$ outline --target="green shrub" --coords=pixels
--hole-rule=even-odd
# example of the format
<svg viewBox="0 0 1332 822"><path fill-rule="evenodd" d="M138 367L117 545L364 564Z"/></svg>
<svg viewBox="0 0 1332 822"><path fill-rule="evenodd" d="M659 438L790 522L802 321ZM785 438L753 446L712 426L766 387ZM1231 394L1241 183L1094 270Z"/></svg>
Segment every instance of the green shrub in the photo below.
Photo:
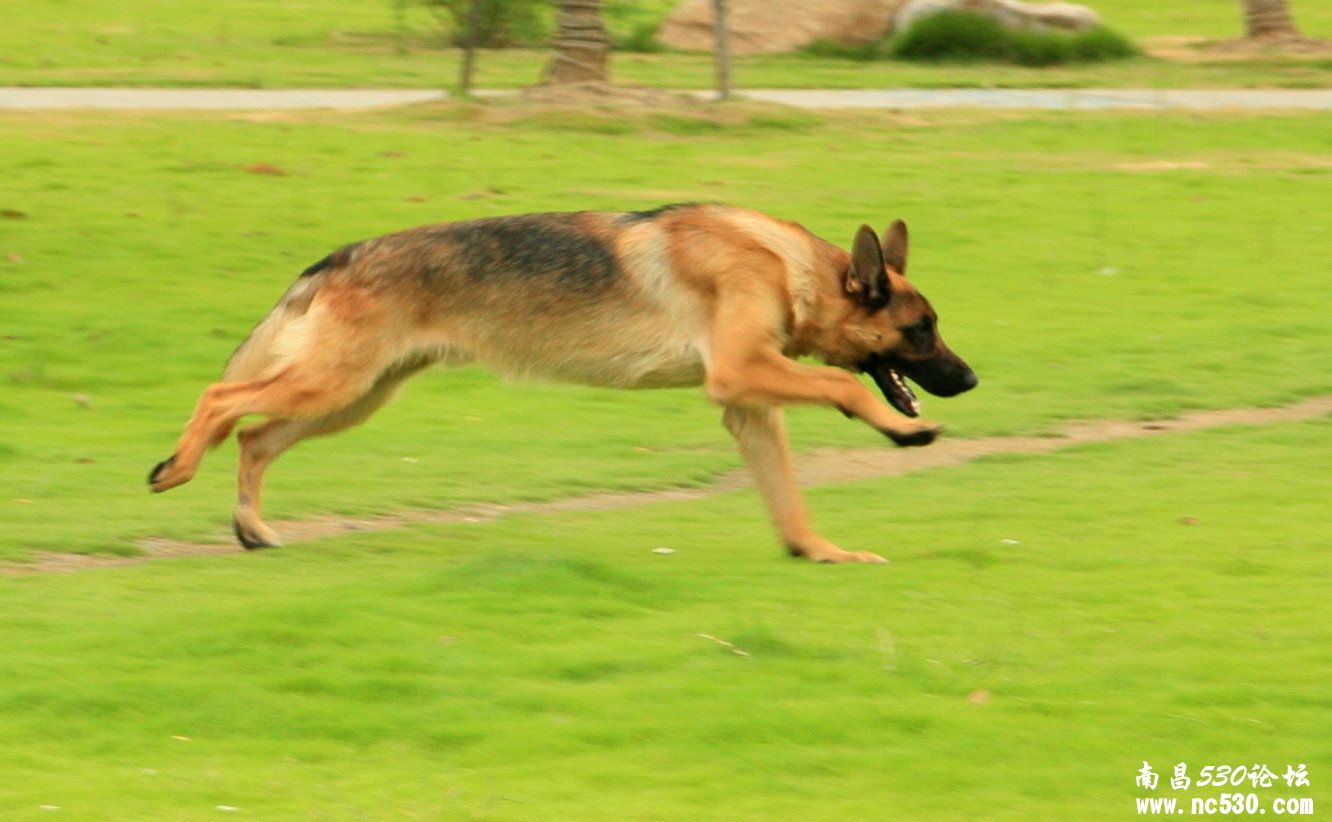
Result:
<svg viewBox="0 0 1332 822"><path fill-rule="evenodd" d="M483 0L478 22L476 45L485 48L498 48L535 45L549 36L548 11L543 0ZM450 32L450 38L455 45L464 45L467 35L471 0L393 0L399 9L404 9L408 3L419 2Z"/></svg>
<svg viewBox="0 0 1332 822"><path fill-rule="evenodd" d="M1011 42L1011 33L991 18L969 13L943 12L922 18L894 38L889 47L889 53L894 57L912 60L946 62L1003 59L1007 44Z"/></svg>
<svg viewBox="0 0 1332 822"><path fill-rule="evenodd" d="M658 24L650 23L637 24L627 35L620 37L613 36L612 49L619 51L645 53L655 53L664 51L665 47L656 39Z"/></svg>
<svg viewBox="0 0 1332 822"><path fill-rule="evenodd" d="M801 53L809 56L864 61L880 60L886 58L885 49L887 40L879 40L864 44L854 45L843 44L834 41L820 39L809 44L800 49Z"/></svg>
<svg viewBox="0 0 1332 822"><path fill-rule="evenodd" d="M1127 38L1104 26L1077 33L1049 31L1013 31L986 16L962 12L944 12L921 19L889 42L887 51L891 56L901 59L935 62L957 62L986 60L1032 66L1043 66L1074 62L1087 62L1130 57L1139 52Z"/></svg>
<svg viewBox="0 0 1332 822"><path fill-rule="evenodd" d="M1074 59L1080 61L1093 61L1125 58L1138 55L1140 51L1130 39L1114 30L1104 26L1098 26L1073 39Z"/></svg>

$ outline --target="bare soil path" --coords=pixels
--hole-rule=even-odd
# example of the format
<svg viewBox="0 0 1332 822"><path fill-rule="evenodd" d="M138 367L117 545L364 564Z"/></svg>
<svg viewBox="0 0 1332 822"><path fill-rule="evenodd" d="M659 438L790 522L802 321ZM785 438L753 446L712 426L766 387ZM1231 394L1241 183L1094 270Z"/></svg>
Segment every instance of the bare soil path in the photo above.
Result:
<svg viewBox="0 0 1332 822"><path fill-rule="evenodd" d="M1314 419L1332 414L1332 394L1280 407L1209 410L1189 413L1173 419L1144 422L1105 420L1071 424L1046 435L941 440L925 448L820 449L796 455L800 486L804 487L891 477L928 469L956 466L993 454L1044 454L1080 444L1146 437L1234 425L1259 425ZM635 492L604 492L539 502L473 505L449 510L411 510L370 517L325 516L302 520L274 521L269 523L290 544L349 534L389 531L411 525L489 522L513 515L550 515L568 512L613 510L669 501L697 500L743 489L753 485L746 472L732 470L706 486ZM0 565L0 575L23 575L129 565L162 558L243 553L228 535L219 534L215 542L192 542L150 538L137 543L144 553L134 557L44 553L31 563Z"/></svg>

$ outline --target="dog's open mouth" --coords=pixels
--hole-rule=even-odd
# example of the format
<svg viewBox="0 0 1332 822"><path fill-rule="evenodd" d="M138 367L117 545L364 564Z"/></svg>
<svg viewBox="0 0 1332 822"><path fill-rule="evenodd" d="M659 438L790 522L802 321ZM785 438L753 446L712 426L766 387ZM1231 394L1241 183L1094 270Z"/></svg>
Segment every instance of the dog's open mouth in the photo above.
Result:
<svg viewBox="0 0 1332 822"><path fill-rule="evenodd" d="M901 413L909 417L918 417L921 409L920 402L899 371L884 362L880 361L871 364L866 369L890 404Z"/></svg>

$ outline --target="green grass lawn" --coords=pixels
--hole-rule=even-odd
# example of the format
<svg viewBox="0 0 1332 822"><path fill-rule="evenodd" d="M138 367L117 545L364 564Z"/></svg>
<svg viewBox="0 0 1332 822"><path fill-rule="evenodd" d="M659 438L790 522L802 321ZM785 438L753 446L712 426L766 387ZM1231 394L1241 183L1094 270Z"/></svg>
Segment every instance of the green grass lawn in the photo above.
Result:
<svg viewBox="0 0 1332 822"><path fill-rule="evenodd" d="M1167 777L1175 764L1307 765L1313 788L1255 792L1332 802L1328 516L1332 420L1215 430L1006 458L810 492L816 523L842 547L889 555L891 566L825 567L785 560L754 492L636 508L350 535L269 551L0 580L0 818L189 819L1031 819L1132 818L1142 760ZM500 213L717 200L759 207L846 243L858 225L906 217L913 231L912 277L940 310L944 335L982 376L977 392L924 404L956 437L1046 431L1068 419L1157 417L1197 408L1276 404L1332 392L1325 204L1332 200L1332 116L805 113L754 107L626 114L468 106L426 106L371 114L156 115L0 114L0 561L24 561L39 551L132 553L142 537L219 538L231 511L235 446L220 448L191 485L154 498L143 487L148 466L167 455L198 393L299 270L341 244L408 225ZM591 491L701 483L738 463L715 411L696 391L622 392L501 381L473 369L425 373L369 425L295 450L271 472L268 513L275 518L558 497ZM795 446L892 447L826 408L792 413Z"/></svg>
<svg viewBox="0 0 1332 822"><path fill-rule="evenodd" d="M774 109L727 109L699 114L610 114L423 106L393 114L213 116L0 115L0 174L5 179L0 234L0 559L22 559L39 550L124 553L144 536L221 537L229 518L235 457L232 444L212 456L191 486L150 498L142 485L149 467L168 454L194 402L242 337L303 267L343 243L416 224L498 213L587 208L629 209L682 200L732 201L802 221L816 232L846 244L862 220L881 226L901 215L913 226L913 277L940 310L945 337L979 372L984 388L954 400L925 399L925 412L959 436L1041 431L1068 419L1156 417L1194 408L1276 404L1332 391L1326 272L1332 241L1318 215L1332 197L1329 116L921 115L866 114L825 119ZM298 448L271 472L268 512L273 518L569 495L604 488L646 488L702 482L739 462L714 410L696 390L635 393L500 382L477 370L424 374L389 408L362 429ZM824 408L793 413L794 444L890 447L879 435ZM288 176L247 173L256 162L274 165Z"/></svg>
<svg viewBox="0 0 1332 822"><path fill-rule="evenodd" d="M439 34L428 16L415 5L400 21L390 1L302 3L237 0L216 3L127 0L113 4L83 0L38 3L0 0L7 24L0 28L0 84L53 85L399 86L436 88L452 86L457 76L457 53L439 46ZM1185 64L1144 58L1094 66L1035 70L996 66L920 66L896 62L874 63L786 55L737 60L735 75L740 87L994 86L1043 87L1122 86L1248 86L1317 87L1329 85L1329 61L1271 59ZM1093 4L1109 25L1136 39L1173 35L1223 39L1241 34L1241 16L1234 0L1200 0L1162 5L1154 0L1109 0ZM707 88L712 84L712 64L707 55L619 53L612 67L618 81L659 86ZM476 81L483 86L520 86L536 82L549 55L545 52L515 50L482 54ZM608 3L608 22L619 37L663 17L671 2ZM1306 0L1291 4L1298 22L1309 35L1332 36L1332 7Z"/></svg>
<svg viewBox="0 0 1332 822"><path fill-rule="evenodd" d="M890 567L820 567L780 558L754 493L628 510L360 535L250 555L157 562L129 568L0 580L0 816L45 819L44 804L74 819L215 819L223 808L252 819L1124 819L1133 817L1134 775L1145 759L1167 778L1174 763L1268 765L1307 764L1312 788L1256 790L1263 800L1301 794L1326 804L1332 768L1327 544L1330 424L1322 422L1212 431L1001 460L814 492L812 502L833 538L894 557Z"/></svg>

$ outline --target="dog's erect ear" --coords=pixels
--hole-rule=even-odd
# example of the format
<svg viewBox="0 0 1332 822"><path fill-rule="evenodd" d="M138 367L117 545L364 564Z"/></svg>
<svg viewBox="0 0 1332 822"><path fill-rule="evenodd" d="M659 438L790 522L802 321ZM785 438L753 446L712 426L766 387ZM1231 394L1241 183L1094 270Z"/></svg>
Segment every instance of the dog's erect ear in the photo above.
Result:
<svg viewBox="0 0 1332 822"><path fill-rule="evenodd" d="M851 264L846 274L845 287L847 293L857 297L864 304L872 308L878 308L887 303L889 295L889 285L884 269L884 259L878 238L872 228L863 224L858 231L853 245Z"/></svg>
<svg viewBox="0 0 1332 822"><path fill-rule="evenodd" d="M897 219L888 228L883 238L882 253L885 264L899 274L905 276L906 272L908 245L908 237L907 226L903 220Z"/></svg>

